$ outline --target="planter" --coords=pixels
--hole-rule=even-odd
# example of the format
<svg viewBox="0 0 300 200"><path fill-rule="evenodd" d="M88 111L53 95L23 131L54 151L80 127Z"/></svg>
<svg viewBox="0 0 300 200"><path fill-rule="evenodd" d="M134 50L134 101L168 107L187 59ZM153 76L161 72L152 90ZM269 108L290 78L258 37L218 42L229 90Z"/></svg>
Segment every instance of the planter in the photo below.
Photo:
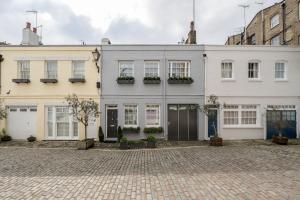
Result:
<svg viewBox="0 0 300 200"><path fill-rule="evenodd" d="M223 146L223 139L219 137L211 137L209 143L210 146Z"/></svg>
<svg viewBox="0 0 300 200"><path fill-rule="evenodd" d="M121 141L119 148L123 150L127 150L129 147L128 148L128 143L122 142Z"/></svg>
<svg viewBox="0 0 300 200"><path fill-rule="evenodd" d="M149 79L145 79L143 80L144 84L160 84L161 82L161 80L159 79L152 79L154 80Z"/></svg>
<svg viewBox="0 0 300 200"><path fill-rule="evenodd" d="M171 84L192 84L194 82L193 79L189 78L191 79L168 79L168 83Z"/></svg>
<svg viewBox="0 0 300 200"><path fill-rule="evenodd" d="M128 148L131 149L141 149L146 147L145 142L141 141L129 141L128 144Z"/></svg>
<svg viewBox="0 0 300 200"><path fill-rule="evenodd" d="M135 80L133 79L127 79L129 80L123 79L117 79L117 83L120 84L134 84Z"/></svg>
<svg viewBox="0 0 300 200"><path fill-rule="evenodd" d="M78 150L88 150L86 149L90 148L94 146L94 139L84 139L86 140L78 141Z"/></svg>
<svg viewBox="0 0 300 200"><path fill-rule="evenodd" d="M69 82L74 83L85 83L85 79L83 78L71 78L70 77Z"/></svg>
<svg viewBox="0 0 300 200"><path fill-rule="evenodd" d="M163 127L145 127L143 131L145 134L158 134L163 133Z"/></svg>
<svg viewBox="0 0 300 200"><path fill-rule="evenodd" d="M56 83L59 81L56 79L40 79L40 82L45 83Z"/></svg>
<svg viewBox="0 0 300 200"><path fill-rule="evenodd" d="M12 82L19 84L22 83L26 83L26 84L30 83L30 79L12 79Z"/></svg>
<svg viewBox="0 0 300 200"><path fill-rule="evenodd" d="M136 133L136 134L140 133L140 127L124 127L122 131L124 134Z"/></svg>
<svg viewBox="0 0 300 200"><path fill-rule="evenodd" d="M148 141L147 144L147 148L156 148L156 142L152 141Z"/></svg>
<svg viewBox="0 0 300 200"><path fill-rule="evenodd" d="M273 136L272 138L272 142L280 145L288 145L288 138L287 137L277 136Z"/></svg>

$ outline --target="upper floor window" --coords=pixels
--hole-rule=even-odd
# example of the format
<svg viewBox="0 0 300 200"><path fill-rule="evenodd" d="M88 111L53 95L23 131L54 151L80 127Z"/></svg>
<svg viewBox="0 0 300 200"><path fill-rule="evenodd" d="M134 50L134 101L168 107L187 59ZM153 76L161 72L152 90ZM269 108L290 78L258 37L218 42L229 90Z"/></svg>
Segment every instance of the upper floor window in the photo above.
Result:
<svg viewBox="0 0 300 200"><path fill-rule="evenodd" d="M18 78L21 79L30 79L30 61L18 61Z"/></svg>
<svg viewBox="0 0 300 200"><path fill-rule="evenodd" d="M271 19L271 28L273 28L278 25L279 25L279 14L274 15Z"/></svg>
<svg viewBox="0 0 300 200"><path fill-rule="evenodd" d="M259 79L260 77L260 63L258 62L249 62L248 65L248 78L251 79Z"/></svg>
<svg viewBox="0 0 300 200"><path fill-rule="evenodd" d="M250 38L248 40L248 44L253 45L257 44L256 43L256 37L254 33L251 37L250 35Z"/></svg>
<svg viewBox="0 0 300 200"><path fill-rule="evenodd" d="M124 126L131 127L137 127L138 123L138 110L137 105L125 105L125 121Z"/></svg>
<svg viewBox="0 0 300 200"><path fill-rule="evenodd" d="M134 75L134 66L133 61L120 61L119 64L119 77L133 77Z"/></svg>
<svg viewBox="0 0 300 200"><path fill-rule="evenodd" d="M145 77L159 77L159 61L145 61L144 65L145 67Z"/></svg>
<svg viewBox="0 0 300 200"><path fill-rule="evenodd" d="M287 73L286 64L283 62L276 62L275 65L275 79L278 80L286 80L287 78Z"/></svg>
<svg viewBox="0 0 300 200"><path fill-rule="evenodd" d="M190 61L170 61L169 64L169 77L177 77L181 78L186 77L190 77Z"/></svg>
<svg viewBox="0 0 300 200"><path fill-rule="evenodd" d="M271 39L271 45L280 45L280 36L278 35L274 37Z"/></svg>
<svg viewBox="0 0 300 200"><path fill-rule="evenodd" d="M50 79L57 79L57 61L46 61L45 64L45 78Z"/></svg>
<svg viewBox="0 0 300 200"><path fill-rule="evenodd" d="M222 61L221 68L221 75L222 79L233 79L233 63L229 61L224 61L223 63Z"/></svg>
<svg viewBox="0 0 300 200"><path fill-rule="evenodd" d="M159 126L160 124L160 106L158 105L147 105L146 108L146 126Z"/></svg>
<svg viewBox="0 0 300 200"><path fill-rule="evenodd" d="M85 62L83 61L73 61L72 64L72 78L76 78L83 79L85 78Z"/></svg>

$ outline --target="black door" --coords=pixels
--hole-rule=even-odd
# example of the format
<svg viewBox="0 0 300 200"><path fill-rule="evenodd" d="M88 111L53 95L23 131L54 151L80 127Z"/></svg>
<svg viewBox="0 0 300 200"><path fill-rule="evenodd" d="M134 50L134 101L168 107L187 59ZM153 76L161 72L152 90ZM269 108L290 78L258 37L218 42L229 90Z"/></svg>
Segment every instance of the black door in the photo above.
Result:
<svg viewBox="0 0 300 200"><path fill-rule="evenodd" d="M117 138L118 121L118 110L116 109L112 109L108 108L107 111L107 138Z"/></svg>
<svg viewBox="0 0 300 200"><path fill-rule="evenodd" d="M188 105L183 104L179 105L169 105L168 110L168 139L172 141L180 141L197 140L198 138L198 128L197 130L198 120L197 107L194 105Z"/></svg>
<svg viewBox="0 0 300 200"><path fill-rule="evenodd" d="M218 130L217 124L218 124L217 114L217 110L215 109L210 109L208 112L208 137L214 136L216 131Z"/></svg>

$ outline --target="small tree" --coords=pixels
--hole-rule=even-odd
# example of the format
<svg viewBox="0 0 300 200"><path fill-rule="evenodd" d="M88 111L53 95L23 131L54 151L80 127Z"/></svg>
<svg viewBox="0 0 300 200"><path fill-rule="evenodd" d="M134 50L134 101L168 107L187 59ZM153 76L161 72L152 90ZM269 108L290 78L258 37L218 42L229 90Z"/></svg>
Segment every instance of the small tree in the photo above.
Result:
<svg viewBox="0 0 300 200"><path fill-rule="evenodd" d="M211 116L211 113L209 111L212 109L216 109L218 113L225 105L225 104L223 105L222 106L218 100L218 97L215 95L210 95L207 101L208 102L203 105L201 105L198 107L200 111L201 112L207 116L207 117ZM218 137L218 132L215 124L213 124L214 132L214 136L217 137Z"/></svg>
<svg viewBox="0 0 300 200"><path fill-rule="evenodd" d="M4 101L0 100L0 120L2 120L6 118L7 117L7 113L5 107L3 106L3 102Z"/></svg>
<svg viewBox="0 0 300 200"><path fill-rule="evenodd" d="M84 99L80 100L77 96L77 95L74 94L67 97L66 96L66 100L68 104L71 109L71 113L70 114L76 119L84 125L85 129L85 140L87 137L87 129L88 125L91 120L95 120L100 114L100 112L98 110L98 105L94 100L90 99L86 100Z"/></svg>

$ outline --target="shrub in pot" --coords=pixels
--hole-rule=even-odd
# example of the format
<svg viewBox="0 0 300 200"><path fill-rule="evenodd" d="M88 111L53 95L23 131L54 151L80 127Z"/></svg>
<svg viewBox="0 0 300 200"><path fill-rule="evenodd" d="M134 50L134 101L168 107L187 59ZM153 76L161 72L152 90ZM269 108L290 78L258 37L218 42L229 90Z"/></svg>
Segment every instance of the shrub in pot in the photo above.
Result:
<svg viewBox="0 0 300 200"><path fill-rule="evenodd" d="M223 146L223 139L222 138L217 136L217 135L210 137L210 141L209 142L210 146Z"/></svg>
<svg viewBox="0 0 300 200"><path fill-rule="evenodd" d="M104 142L104 134L101 126L100 125L98 133L99 141L100 142Z"/></svg>
<svg viewBox="0 0 300 200"><path fill-rule="evenodd" d="M149 135L147 138L147 147L150 148L156 148L156 143L157 141L155 136L153 135Z"/></svg>
<svg viewBox="0 0 300 200"><path fill-rule="evenodd" d="M30 135L27 139L28 142L32 142L36 141L36 137L35 137L31 135L31 137Z"/></svg>
<svg viewBox="0 0 300 200"><path fill-rule="evenodd" d="M121 127L119 126L118 125L117 134L118 142L120 142L120 141L123 137L123 132Z"/></svg>
<svg viewBox="0 0 300 200"><path fill-rule="evenodd" d="M7 134L5 129L2 129L1 140L2 141L11 141L12 139L12 137L11 136Z"/></svg>
<svg viewBox="0 0 300 200"><path fill-rule="evenodd" d="M120 140L120 149L124 149L122 150L128 149L128 141L127 137L123 136Z"/></svg>
<svg viewBox="0 0 300 200"><path fill-rule="evenodd" d="M278 135L274 135L272 138L272 142L280 145L287 145L288 143L288 138L283 136L282 134L282 130L287 126L286 122L281 120L277 120L279 121L276 121L274 125L275 125L276 130L278 131Z"/></svg>

